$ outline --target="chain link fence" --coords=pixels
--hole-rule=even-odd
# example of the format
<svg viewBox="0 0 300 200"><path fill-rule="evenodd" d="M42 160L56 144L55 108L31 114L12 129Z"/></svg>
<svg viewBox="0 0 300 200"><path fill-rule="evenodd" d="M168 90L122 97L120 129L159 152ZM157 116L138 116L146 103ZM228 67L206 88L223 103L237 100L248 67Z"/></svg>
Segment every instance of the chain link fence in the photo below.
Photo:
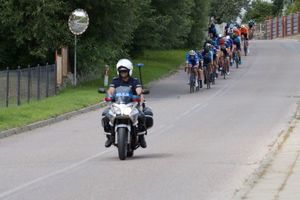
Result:
<svg viewBox="0 0 300 200"><path fill-rule="evenodd" d="M0 71L0 107L7 107L11 105L20 105L24 103L28 103L31 101L38 100L52 96L56 95L57 90L56 85L56 65L48 65L44 66L30 67L23 69L19 68L15 70L11 70L8 68L4 71Z"/></svg>

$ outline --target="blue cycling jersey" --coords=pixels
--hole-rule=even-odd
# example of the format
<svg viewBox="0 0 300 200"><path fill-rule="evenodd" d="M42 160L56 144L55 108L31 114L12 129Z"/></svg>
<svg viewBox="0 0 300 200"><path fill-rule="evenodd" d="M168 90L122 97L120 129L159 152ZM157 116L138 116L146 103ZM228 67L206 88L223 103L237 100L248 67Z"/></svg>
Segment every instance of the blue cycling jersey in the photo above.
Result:
<svg viewBox="0 0 300 200"><path fill-rule="evenodd" d="M239 37L235 37L234 39L233 37L233 44L240 44L241 42L240 38Z"/></svg>
<svg viewBox="0 0 300 200"><path fill-rule="evenodd" d="M210 63L211 63L212 59L212 55L211 52L206 53L204 50L202 53L203 62L205 66L206 65Z"/></svg>
<svg viewBox="0 0 300 200"><path fill-rule="evenodd" d="M195 65L199 64L199 58L197 54L196 54L193 56L189 55L189 53L187 53L186 56L186 63L193 65L191 66L195 66Z"/></svg>
<svg viewBox="0 0 300 200"><path fill-rule="evenodd" d="M233 41L231 38L229 40L228 38L225 42L225 44L227 48L232 47L233 43Z"/></svg>
<svg viewBox="0 0 300 200"><path fill-rule="evenodd" d="M213 54L216 55L217 53L217 49L218 48L214 47L212 49Z"/></svg>
<svg viewBox="0 0 300 200"><path fill-rule="evenodd" d="M199 61L203 61L203 57L201 53L202 52L198 52L197 54L199 59Z"/></svg>

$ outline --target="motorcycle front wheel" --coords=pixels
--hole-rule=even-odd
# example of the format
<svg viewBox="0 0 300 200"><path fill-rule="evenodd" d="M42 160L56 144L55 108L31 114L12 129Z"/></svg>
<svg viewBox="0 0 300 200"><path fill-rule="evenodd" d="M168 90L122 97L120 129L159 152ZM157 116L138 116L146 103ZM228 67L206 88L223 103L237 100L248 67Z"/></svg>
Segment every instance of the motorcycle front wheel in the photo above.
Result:
<svg viewBox="0 0 300 200"><path fill-rule="evenodd" d="M125 160L127 156L127 152L128 136L128 132L126 128L122 127L120 128L118 128L118 133L117 131L118 137L118 149L119 159L121 160Z"/></svg>

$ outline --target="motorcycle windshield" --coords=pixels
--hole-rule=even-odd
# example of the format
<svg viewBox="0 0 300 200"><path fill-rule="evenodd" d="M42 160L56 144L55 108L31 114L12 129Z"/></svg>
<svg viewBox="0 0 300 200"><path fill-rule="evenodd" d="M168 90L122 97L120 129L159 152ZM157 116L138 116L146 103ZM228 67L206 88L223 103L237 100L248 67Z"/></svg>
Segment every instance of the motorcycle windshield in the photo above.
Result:
<svg viewBox="0 0 300 200"><path fill-rule="evenodd" d="M131 102L132 100L132 95L133 97L132 91L130 87L121 86L117 88L116 87L115 97L115 99L114 97L116 103L119 104L127 104Z"/></svg>

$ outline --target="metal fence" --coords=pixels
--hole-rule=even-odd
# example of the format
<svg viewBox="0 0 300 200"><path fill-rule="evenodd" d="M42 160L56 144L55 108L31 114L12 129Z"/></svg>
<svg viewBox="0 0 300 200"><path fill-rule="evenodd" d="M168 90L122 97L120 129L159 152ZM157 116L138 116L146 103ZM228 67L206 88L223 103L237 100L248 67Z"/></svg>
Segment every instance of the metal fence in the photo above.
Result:
<svg viewBox="0 0 300 200"><path fill-rule="evenodd" d="M15 70L11 70L8 68L4 71L0 71L0 107L7 107L11 105L20 105L24 103L29 103L30 101L39 100L56 94L56 65L38 66L36 67L30 67L23 69L19 68Z"/></svg>
<svg viewBox="0 0 300 200"><path fill-rule="evenodd" d="M259 23L261 24L257 24L255 27L254 38L258 40L263 40L267 39L267 32L266 30L267 28L265 23Z"/></svg>
<svg viewBox="0 0 300 200"><path fill-rule="evenodd" d="M300 34L300 13L295 13L287 16L277 17L272 19L266 20L267 34L267 39L275 39L275 38L291 36L293 35Z"/></svg>

